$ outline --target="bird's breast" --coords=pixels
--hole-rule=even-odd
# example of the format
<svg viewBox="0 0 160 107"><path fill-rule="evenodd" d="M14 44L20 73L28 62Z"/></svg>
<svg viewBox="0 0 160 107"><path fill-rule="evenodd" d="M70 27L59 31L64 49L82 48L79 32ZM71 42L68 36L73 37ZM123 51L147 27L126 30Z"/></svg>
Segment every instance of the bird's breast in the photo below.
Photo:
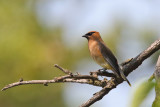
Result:
<svg viewBox="0 0 160 107"><path fill-rule="evenodd" d="M99 42L93 41L91 42L89 42L89 47L90 53L95 62L104 68L109 69L111 69L111 67L108 63L104 58L102 54L101 55L100 47L98 43Z"/></svg>

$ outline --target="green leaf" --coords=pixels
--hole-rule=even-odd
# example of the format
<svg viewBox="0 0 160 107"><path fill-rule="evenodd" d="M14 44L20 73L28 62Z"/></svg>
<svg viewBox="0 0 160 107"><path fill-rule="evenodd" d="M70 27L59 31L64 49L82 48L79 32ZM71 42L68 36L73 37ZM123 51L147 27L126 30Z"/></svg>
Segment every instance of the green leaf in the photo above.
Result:
<svg viewBox="0 0 160 107"><path fill-rule="evenodd" d="M131 103L131 107L139 107L145 99L149 93L153 88L154 87L154 83L152 82L143 81L145 82L141 83L141 85L135 90L133 98Z"/></svg>

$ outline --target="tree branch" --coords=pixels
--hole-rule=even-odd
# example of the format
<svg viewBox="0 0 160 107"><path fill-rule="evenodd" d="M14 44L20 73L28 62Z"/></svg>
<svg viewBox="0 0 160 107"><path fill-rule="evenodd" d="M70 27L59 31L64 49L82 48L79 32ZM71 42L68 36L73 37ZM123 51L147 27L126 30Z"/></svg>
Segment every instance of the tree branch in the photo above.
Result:
<svg viewBox="0 0 160 107"><path fill-rule="evenodd" d="M88 75L64 75L66 76L55 77L54 79L50 80L36 80L24 81L20 80L19 82L12 83L4 87L1 91L3 91L10 88L21 85L32 84L42 84L46 86L48 86L48 83L52 83L67 82L71 82L75 83L88 84L101 87L104 87L106 83L104 81L100 80L99 80L96 78L92 76Z"/></svg>
<svg viewBox="0 0 160 107"><path fill-rule="evenodd" d="M115 76L113 73L105 72L98 72L100 71L91 72L90 75L80 75L78 72L75 76L75 74L72 74L72 72L61 67L56 64L55 67L59 69L66 74L65 76L57 77L51 80L37 80L23 81L23 79L22 79L18 82L12 83L6 86L2 89L2 91L6 90L6 89L21 85L32 84L43 84L46 86L50 83L68 82L79 83L84 84L88 84L90 85L102 87L102 89L98 92L93 95L93 97L88 100L88 101L81 105L81 107L87 107L91 105L97 101L98 101L104 97L107 94L114 88L116 88L117 85L121 84L124 80L120 78L115 78ZM126 76L127 76L135 69L142 64L142 63L145 59L149 57L154 53L160 49L160 39L151 44L151 46L134 58L121 64L122 71L123 71ZM112 77L111 80L103 79L105 80L101 80L97 77L99 76Z"/></svg>

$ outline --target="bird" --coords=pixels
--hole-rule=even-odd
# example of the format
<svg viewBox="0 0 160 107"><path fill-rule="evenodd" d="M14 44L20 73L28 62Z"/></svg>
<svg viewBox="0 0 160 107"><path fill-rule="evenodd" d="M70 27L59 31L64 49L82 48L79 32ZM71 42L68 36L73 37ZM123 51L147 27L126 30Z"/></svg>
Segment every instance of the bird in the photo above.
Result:
<svg viewBox="0 0 160 107"><path fill-rule="evenodd" d="M95 31L91 31L82 36L83 37L85 37L88 41L88 46L90 53L90 54L95 62L102 67L103 67L104 70L108 70L106 69L113 71L113 72L116 76L117 78L121 78L126 81L127 81L127 82L129 85L130 87L131 85L127 78L126 77L118 64L117 58L116 58L112 52L105 44L101 37L99 32Z"/></svg>

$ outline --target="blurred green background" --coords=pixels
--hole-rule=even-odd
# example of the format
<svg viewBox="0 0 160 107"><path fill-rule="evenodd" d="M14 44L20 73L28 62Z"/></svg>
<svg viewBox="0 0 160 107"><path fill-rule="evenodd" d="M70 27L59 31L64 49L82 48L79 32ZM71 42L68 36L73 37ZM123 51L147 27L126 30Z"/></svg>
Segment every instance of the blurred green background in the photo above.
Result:
<svg viewBox="0 0 160 107"><path fill-rule="evenodd" d="M1 88L7 84L13 82L18 81L21 76L25 80L38 79L51 79L62 74L62 73L55 69L54 69L53 65L56 63L64 66L65 67L70 67L74 60L69 60L68 55L71 55L72 53L61 41L61 29L57 29L50 31L43 29L38 23L35 14L33 10L36 2L33 1L29 8L28 5L29 0L19 0L11 1L1 0L0 3L0 62L0 79L1 83L0 86ZM44 87L43 85L34 85L18 87L0 93L0 106L3 107L43 107L47 105L49 107L53 106L58 107L63 107L64 103L62 99L62 85L55 84L48 87Z"/></svg>
<svg viewBox="0 0 160 107"><path fill-rule="evenodd" d="M159 32L155 31L154 26L152 29L146 26L146 28L137 26L139 28L129 26L126 19L122 20L117 19L117 17L113 15L114 22L107 31L107 26L102 26L104 28L99 27L95 28L95 26L101 26L94 22L91 17L89 17L90 23L92 23L89 27L85 29L79 28L79 24L82 28L84 23L89 23L84 19L80 17L78 19L81 21L71 20L79 13L71 11L69 14L67 13L62 13L64 14L63 18L70 18L70 23L75 23L75 26L67 26L67 22L64 21L60 23L60 20L56 21L56 17L51 23L55 24L55 26L51 26L48 22L44 22L48 19L46 18L43 23L43 17L48 17L51 15L45 16L45 15L51 13L47 13L47 9L42 9L46 6L51 7L49 4L54 3L53 8L62 5L67 2L63 1L52 0L54 1L46 0L15 0L9 1L5 0L1 0L0 3L0 82L0 88L2 88L7 84L18 81L21 77L25 80L51 79L57 76L64 75L61 72L53 67L54 64L58 64L66 68L75 71L79 71L76 69L83 69L83 66L79 65L81 61L87 59L86 64L91 65L87 61L93 61L89 56L87 45L87 41L80 37L90 30L99 30L102 32L104 40L107 44L119 58L120 62L128 58L134 57L149 46L153 42L160 37ZM49 84L49 86L45 87L42 85L28 85L16 87L0 93L0 107L43 107L45 106L50 107L71 107L64 99L63 90L65 90L66 86L59 84ZM158 57L159 53L156 53L150 60L149 64L145 64L152 68L147 75L147 78L153 73L155 64ZM70 5L72 11L72 7L80 9L79 10L81 13L82 3L86 4L87 6L91 6L90 2L85 3L84 1L80 2L81 1L72 1ZM145 97L141 98L140 103L133 100L134 104L130 103L135 107L140 104L143 100L148 94L153 87L153 85L149 86L149 91L145 91ZM131 75L129 78L134 84L136 80L134 78L138 75L136 73ZM49 8L50 10L57 11L62 11L57 9L56 10ZM135 35L131 32L136 32L135 34L140 35L135 37ZM108 25L107 21L102 23L105 25ZM90 16L89 12L83 16L84 17L85 15ZM160 24L154 25L160 28ZM142 66L140 70L142 71L144 66ZM135 102L139 103L135 106L134 106ZM137 98L136 94L133 98ZM65 96L70 100L69 96ZM56 27L57 22L59 24ZM64 30L66 26L67 30ZM129 32L125 32L126 29ZM77 34L77 37L73 36ZM129 45L133 45L130 48ZM54 14L55 16L59 14ZM70 17L66 15L71 15ZM88 72L91 70L89 68ZM78 106L80 104L75 104ZM44 7L42 6L44 3Z"/></svg>

